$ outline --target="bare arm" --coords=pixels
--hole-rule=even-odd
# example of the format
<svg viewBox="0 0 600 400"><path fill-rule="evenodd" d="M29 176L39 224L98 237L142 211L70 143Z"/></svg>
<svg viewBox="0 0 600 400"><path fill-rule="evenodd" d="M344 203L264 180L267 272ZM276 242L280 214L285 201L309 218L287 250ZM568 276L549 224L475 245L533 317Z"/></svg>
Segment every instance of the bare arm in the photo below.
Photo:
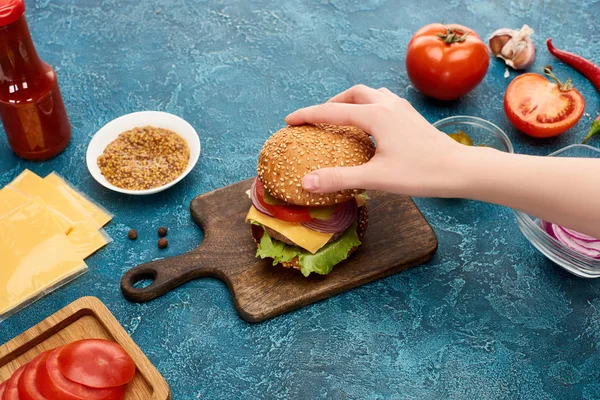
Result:
<svg viewBox="0 0 600 400"><path fill-rule="evenodd" d="M600 238L600 186L587 177L600 177L600 161L591 159L553 158L510 154L491 149L461 145L433 127L405 100L384 89L376 90L360 85L343 92L324 104L301 109L289 115L285 120L292 125L307 123L326 123L357 126L372 135L377 143L376 155L366 164L356 167L322 169L305 176L303 183L306 190L317 192L329 192L349 188L374 189L420 197L457 197L490 202L526 212L543 219L595 237Z"/></svg>
<svg viewBox="0 0 600 400"><path fill-rule="evenodd" d="M594 159L558 158L538 157L503 153L476 148L464 161L462 173L471 182L464 182L456 188L457 197L464 197L498 204L526 212L545 220L595 237L600 238L600 185L594 177L600 177L600 160Z"/></svg>

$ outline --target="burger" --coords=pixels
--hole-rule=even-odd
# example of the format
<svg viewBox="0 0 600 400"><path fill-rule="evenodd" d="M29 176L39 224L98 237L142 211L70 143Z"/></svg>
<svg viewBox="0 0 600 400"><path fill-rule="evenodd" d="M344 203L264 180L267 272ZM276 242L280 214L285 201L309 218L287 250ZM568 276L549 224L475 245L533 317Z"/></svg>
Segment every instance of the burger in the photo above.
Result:
<svg viewBox="0 0 600 400"><path fill-rule="evenodd" d="M245 220L251 225L251 234L257 246L256 257L272 259L274 265L298 269L305 277L313 273L325 275L331 272L335 266L346 259L360 246L368 224L367 197L361 189L344 190L331 193L312 193L304 190L302 184L303 177L311 172L321 168L358 166L370 160L375 152L375 146L369 135L356 127L323 124L288 126L274 133L265 143L259 155L256 176L248 193L252 204Z"/></svg>

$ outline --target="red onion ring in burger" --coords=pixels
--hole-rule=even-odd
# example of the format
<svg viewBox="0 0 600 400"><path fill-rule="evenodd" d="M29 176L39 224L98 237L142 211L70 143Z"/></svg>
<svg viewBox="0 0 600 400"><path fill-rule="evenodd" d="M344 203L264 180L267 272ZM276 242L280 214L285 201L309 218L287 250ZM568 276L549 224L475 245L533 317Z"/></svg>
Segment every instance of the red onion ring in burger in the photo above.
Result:
<svg viewBox="0 0 600 400"><path fill-rule="evenodd" d="M270 217L275 217L259 202L256 187L257 184L261 184L262 186L262 182L259 182L257 177L253 182L250 193L251 195L251 202L255 209L261 213Z"/></svg>
<svg viewBox="0 0 600 400"><path fill-rule="evenodd" d="M350 227L357 218L358 210L356 199L352 199L347 201L326 220L314 219L310 222L302 223L303 226L309 229L323 233L334 233L343 232Z"/></svg>

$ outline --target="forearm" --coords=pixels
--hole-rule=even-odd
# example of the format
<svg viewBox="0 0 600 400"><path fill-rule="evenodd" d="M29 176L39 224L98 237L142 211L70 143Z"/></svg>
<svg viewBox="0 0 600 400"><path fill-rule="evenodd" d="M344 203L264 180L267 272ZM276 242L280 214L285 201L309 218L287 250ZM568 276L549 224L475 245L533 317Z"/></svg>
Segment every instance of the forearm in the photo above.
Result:
<svg viewBox="0 0 600 400"><path fill-rule="evenodd" d="M547 221L555 223L600 239L600 160L551 157L539 157L509 154L488 149L472 148L465 152L457 166L462 179L456 186L456 197L461 197L498 204L525 212Z"/></svg>

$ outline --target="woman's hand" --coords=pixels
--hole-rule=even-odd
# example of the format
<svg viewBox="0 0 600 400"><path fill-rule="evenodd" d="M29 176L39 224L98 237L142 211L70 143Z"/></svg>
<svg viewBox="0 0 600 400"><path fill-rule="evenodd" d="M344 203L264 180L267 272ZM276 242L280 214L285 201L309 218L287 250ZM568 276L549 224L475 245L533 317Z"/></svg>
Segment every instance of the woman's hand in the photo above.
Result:
<svg viewBox="0 0 600 400"><path fill-rule="evenodd" d="M326 123L338 125L352 125L361 128L376 140L376 154L367 164L354 167L325 168L314 172L306 176L303 181L304 188L309 191L323 193L355 188L372 189L423 197L445 197L452 196L455 189L461 185L461 177L453 171L465 152L466 148L435 128L427 121L406 101L384 88L378 90L362 85L358 85L330 99L327 103L301 109L291 114L286 118L286 122L291 125Z"/></svg>
<svg viewBox="0 0 600 400"><path fill-rule="evenodd" d="M371 134L377 143L376 155L362 166L320 169L305 176L303 182L304 188L309 191L326 193L343 189L374 189L420 197L460 197L498 204L525 212L547 221L596 237L600 238L600 183L600 161L595 159L547 157L538 157L505 153L491 148L464 146L433 127L406 101L383 88L378 90L359 85L339 94L324 104L301 109L287 116L286 122L291 125L307 123L325 123L356 126Z"/></svg>

